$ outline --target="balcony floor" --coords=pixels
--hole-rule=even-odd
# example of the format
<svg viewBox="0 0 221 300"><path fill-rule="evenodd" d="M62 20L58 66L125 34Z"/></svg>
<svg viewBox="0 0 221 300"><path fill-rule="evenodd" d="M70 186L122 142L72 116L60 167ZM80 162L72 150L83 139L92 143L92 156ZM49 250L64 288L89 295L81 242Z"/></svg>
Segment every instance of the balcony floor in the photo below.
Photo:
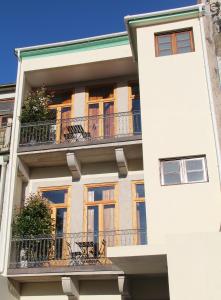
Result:
<svg viewBox="0 0 221 300"><path fill-rule="evenodd" d="M74 151L76 154L80 162L84 164L102 162L116 162L115 151L114 153L115 148L123 147L128 161L137 159L138 160L142 160L142 143L141 136L137 136L135 141L135 139L129 141L127 137L127 141L120 140L108 141L105 143L83 144L75 144L47 145L42 145L25 148L20 149L18 155L22 160L28 167L40 167L59 166L63 166L67 165L66 157L66 153ZM53 146L60 146L58 148Z"/></svg>

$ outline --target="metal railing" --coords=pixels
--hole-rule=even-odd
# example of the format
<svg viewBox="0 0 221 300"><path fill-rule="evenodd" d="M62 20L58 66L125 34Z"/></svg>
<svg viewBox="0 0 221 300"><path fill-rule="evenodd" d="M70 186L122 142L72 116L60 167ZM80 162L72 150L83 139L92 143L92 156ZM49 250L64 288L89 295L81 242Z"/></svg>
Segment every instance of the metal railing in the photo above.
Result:
<svg viewBox="0 0 221 300"><path fill-rule="evenodd" d="M7 124L9 125L2 125L0 128L0 150L4 148L8 148L10 144L11 132L11 124Z"/></svg>
<svg viewBox="0 0 221 300"><path fill-rule="evenodd" d="M107 247L119 246L142 245L147 244L147 235L146 230L130 229L132 230L124 230L100 232L93 232L66 234L49 236L25 237L24 238L18 237L13 237L11 241L11 254L10 269L29 268L49 267L62 266L85 266L97 264L102 265L111 264L111 261L107 257L106 253Z"/></svg>
<svg viewBox="0 0 221 300"><path fill-rule="evenodd" d="M67 119L53 120L35 123L21 124L20 142L20 146L30 146L42 144L53 144L68 143L85 142L89 143L93 141L100 140L123 137L139 135L141 134L141 118L140 111L135 112L127 112L105 115L99 115L75 118Z"/></svg>

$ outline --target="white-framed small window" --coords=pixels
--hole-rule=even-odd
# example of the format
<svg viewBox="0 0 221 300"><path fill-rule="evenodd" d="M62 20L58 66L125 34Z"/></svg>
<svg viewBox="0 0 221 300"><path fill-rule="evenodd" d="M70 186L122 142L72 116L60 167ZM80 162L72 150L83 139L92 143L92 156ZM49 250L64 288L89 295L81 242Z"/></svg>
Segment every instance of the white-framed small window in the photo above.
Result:
<svg viewBox="0 0 221 300"><path fill-rule="evenodd" d="M208 178L206 164L206 156L200 156L198 157L191 157L171 159L160 159L161 183L163 185L170 185L190 183L204 182L208 181Z"/></svg>

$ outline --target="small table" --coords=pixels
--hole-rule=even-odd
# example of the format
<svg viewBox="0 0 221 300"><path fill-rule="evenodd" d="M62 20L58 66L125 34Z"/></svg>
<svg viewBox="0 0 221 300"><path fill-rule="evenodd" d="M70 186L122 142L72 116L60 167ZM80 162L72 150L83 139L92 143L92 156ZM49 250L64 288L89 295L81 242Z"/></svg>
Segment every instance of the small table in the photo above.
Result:
<svg viewBox="0 0 221 300"><path fill-rule="evenodd" d="M94 257L95 243L92 241L88 241L86 242L76 242L76 243L80 248L81 250L82 248L82 253L84 257L85 255L85 258L89 258L89 255L90 251L89 251L91 248L91 251L93 254Z"/></svg>

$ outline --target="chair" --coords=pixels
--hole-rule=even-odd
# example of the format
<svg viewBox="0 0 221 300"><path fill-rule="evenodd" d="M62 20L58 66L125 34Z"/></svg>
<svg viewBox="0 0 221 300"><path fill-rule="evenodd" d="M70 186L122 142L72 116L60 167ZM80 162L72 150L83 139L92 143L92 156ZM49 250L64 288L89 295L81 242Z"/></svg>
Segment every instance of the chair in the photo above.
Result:
<svg viewBox="0 0 221 300"><path fill-rule="evenodd" d="M73 251L72 248L71 244L68 242L66 242L70 258L70 266L74 266L81 265L84 263L82 258L83 258L82 252L80 251ZM76 249L76 246L75 247Z"/></svg>

